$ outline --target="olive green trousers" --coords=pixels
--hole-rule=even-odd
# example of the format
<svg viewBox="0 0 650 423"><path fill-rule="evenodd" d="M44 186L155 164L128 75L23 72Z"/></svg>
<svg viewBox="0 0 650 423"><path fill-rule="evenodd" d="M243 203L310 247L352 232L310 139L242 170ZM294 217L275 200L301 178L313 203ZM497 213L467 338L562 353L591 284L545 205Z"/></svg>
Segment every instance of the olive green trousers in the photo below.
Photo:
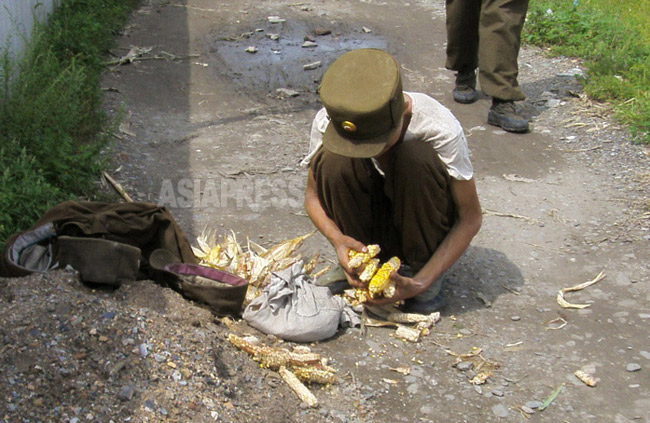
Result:
<svg viewBox="0 0 650 423"><path fill-rule="evenodd" d="M422 141L409 141L397 145L389 152L390 158L382 177L370 159L348 158L331 153L322 148L313 158L310 166L316 182L318 197L323 208L343 233L365 244L380 244L382 251L379 257L384 261L393 256L397 256L404 261L416 272L428 261L450 230L456 218L456 209L451 196L450 185L451 179L444 165L431 145Z"/></svg>
<svg viewBox="0 0 650 423"><path fill-rule="evenodd" d="M528 7L528 0L446 0L447 57L446 68L456 71L465 71L479 68L479 86L485 94L501 100L522 100L526 97L518 85L518 58L521 34Z"/></svg>

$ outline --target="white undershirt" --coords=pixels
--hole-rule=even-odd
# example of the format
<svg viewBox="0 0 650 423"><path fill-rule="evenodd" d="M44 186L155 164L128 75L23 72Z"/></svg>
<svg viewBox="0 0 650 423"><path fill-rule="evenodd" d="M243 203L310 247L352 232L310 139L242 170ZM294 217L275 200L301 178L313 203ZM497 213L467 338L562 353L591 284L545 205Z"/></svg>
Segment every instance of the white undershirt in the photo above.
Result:
<svg viewBox="0 0 650 423"><path fill-rule="evenodd" d="M404 142L416 140L423 140L431 143L433 147L446 167L450 176L458 180L470 180L473 176L473 168L471 163L467 141L460 123L449 110L437 101L426 94L405 92L412 100L412 117L404 137ZM324 107L317 112L312 124L310 140L309 153L301 162L301 166L307 166L322 144L322 137L329 123L329 118Z"/></svg>

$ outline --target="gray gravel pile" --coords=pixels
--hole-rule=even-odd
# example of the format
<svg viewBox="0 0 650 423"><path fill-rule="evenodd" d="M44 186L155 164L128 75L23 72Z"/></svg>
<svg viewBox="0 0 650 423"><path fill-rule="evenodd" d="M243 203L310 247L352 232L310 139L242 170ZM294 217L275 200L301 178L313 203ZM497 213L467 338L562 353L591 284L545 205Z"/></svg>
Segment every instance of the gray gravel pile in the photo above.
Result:
<svg viewBox="0 0 650 423"><path fill-rule="evenodd" d="M267 411L291 393L277 380L265 381L270 372L258 369L245 355L230 348L222 337L228 331L210 312L184 299L174 292L146 280L126 285L115 291L93 290L80 283L77 274L68 270L16 279L0 279L0 397L6 405L0 413L0 422L31 422L190 421L194 422L235 421L261 421L256 401L268 401ZM277 421L286 420L283 410L279 409Z"/></svg>

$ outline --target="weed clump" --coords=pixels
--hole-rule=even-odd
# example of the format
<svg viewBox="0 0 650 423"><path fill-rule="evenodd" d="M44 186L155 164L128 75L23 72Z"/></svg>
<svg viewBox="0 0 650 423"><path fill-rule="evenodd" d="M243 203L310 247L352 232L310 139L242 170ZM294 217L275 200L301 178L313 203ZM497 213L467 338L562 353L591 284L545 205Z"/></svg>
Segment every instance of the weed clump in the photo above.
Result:
<svg viewBox="0 0 650 423"><path fill-rule="evenodd" d="M132 9L137 5L138 0L66 0L56 9L46 24L36 24L27 50L20 59L11 59L7 51L0 52L0 205L0 246L11 233L27 228L41 214L55 203L72 198L92 198L94 184L103 165L99 152L106 145L108 121L100 109L101 93L99 82L103 60L114 40L114 35L123 25Z"/></svg>
<svg viewBox="0 0 650 423"><path fill-rule="evenodd" d="M650 60L650 35L643 32L644 27L641 22L646 19L650 10L637 22L629 17L625 19L611 11L608 0L592 0L584 3L553 0L545 0L532 3L527 18L523 39L528 43L549 48L551 53L583 58L587 71L583 83L587 94L596 100L613 102L617 116L621 121L629 125L640 141L650 144ZM637 0L630 0L631 4L644 2Z"/></svg>

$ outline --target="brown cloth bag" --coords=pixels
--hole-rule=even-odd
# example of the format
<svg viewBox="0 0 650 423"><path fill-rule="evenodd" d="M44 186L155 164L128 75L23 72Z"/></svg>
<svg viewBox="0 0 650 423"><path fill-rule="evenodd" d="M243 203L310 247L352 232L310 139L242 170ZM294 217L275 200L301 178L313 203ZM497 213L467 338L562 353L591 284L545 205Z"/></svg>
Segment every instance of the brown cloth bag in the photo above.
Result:
<svg viewBox="0 0 650 423"><path fill-rule="evenodd" d="M160 265L159 257L174 257L174 263L196 266L198 262L185 235L167 209L153 204L137 202L121 203L81 202L69 201L57 205L46 212L29 230L12 236L5 244L5 250L0 263L0 277L20 277L35 272L42 272L69 264L79 271L82 281L118 287L123 282L139 279L152 279L161 285L170 287L187 298L208 304L217 314L239 314L248 286L248 282L221 271L218 278L193 278Z"/></svg>
<svg viewBox="0 0 650 423"><path fill-rule="evenodd" d="M47 240L62 236L75 237L86 237L107 240L129 245L140 249L140 261L138 279L151 277L152 269L148 262L149 255L156 249L163 248L169 251L186 263L196 264L197 261L192 252L191 247L184 234L168 210L154 204L138 202L120 203L83 202L69 201L58 204L49 210L27 231L14 235L6 242L6 246L0 266L0 276L11 277L25 276L36 270L49 270L47 265L39 267L26 266L23 262L19 262L20 255L27 248L40 244L47 246ZM54 247L49 261L54 265L56 254Z"/></svg>

